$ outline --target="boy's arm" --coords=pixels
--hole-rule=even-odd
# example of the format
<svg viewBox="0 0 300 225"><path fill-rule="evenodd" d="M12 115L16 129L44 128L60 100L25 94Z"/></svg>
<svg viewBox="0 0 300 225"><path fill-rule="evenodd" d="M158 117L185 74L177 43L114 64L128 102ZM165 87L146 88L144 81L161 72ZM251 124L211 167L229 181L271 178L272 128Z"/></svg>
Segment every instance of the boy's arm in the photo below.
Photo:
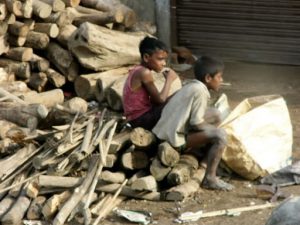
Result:
<svg viewBox="0 0 300 225"><path fill-rule="evenodd" d="M168 97L169 92L171 87L172 82L177 78L177 74L172 70L168 71L165 75L166 80L164 86L161 91L161 92L158 91L154 83L154 80L150 70L147 70L143 72L141 77L142 79L142 83L147 91L150 97L152 102L155 104L161 104L165 102Z"/></svg>

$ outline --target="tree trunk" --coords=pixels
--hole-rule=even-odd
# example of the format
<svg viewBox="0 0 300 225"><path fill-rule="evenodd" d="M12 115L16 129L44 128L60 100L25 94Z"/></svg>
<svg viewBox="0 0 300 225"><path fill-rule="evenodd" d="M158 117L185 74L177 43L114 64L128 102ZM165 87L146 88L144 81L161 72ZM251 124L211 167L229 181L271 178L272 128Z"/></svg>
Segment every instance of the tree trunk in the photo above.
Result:
<svg viewBox="0 0 300 225"><path fill-rule="evenodd" d="M57 104L61 104L64 102L64 98L63 91L60 89L54 89L49 91L48 91L37 94L24 94L22 97L26 103L27 102L29 104L37 103L38 104L42 104L49 108L53 107Z"/></svg>
<svg viewBox="0 0 300 225"><path fill-rule="evenodd" d="M14 23L9 25L8 29L9 33L15 35L15 36L26 37L29 31L29 27L25 24L21 22L17 21Z"/></svg>
<svg viewBox="0 0 300 225"><path fill-rule="evenodd" d="M42 212L43 216L47 219L51 219L58 210L58 209L62 207L62 206L68 199L71 195L72 194L68 191L65 191L60 194L53 195L52 197L47 200L46 205L45 203L42 209Z"/></svg>
<svg viewBox="0 0 300 225"><path fill-rule="evenodd" d="M63 48L58 44L53 42L51 42L48 47L47 50L47 58L56 66L58 70L66 76L69 81L73 81L77 78L78 74L78 66L73 57L71 53Z"/></svg>
<svg viewBox="0 0 300 225"><path fill-rule="evenodd" d="M182 155L178 163L174 167L168 175L167 178L169 184L174 186L175 185L183 184L183 183L187 182L198 167L198 160L192 155Z"/></svg>
<svg viewBox="0 0 300 225"><path fill-rule="evenodd" d="M66 83L66 79L65 76L64 76L56 71L50 68L47 70L46 71L47 77L49 81L54 87L58 88L62 86Z"/></svg>
<svg viewBox="0 0 300 225"><path fill-rule="evenodd" d="M137 127L132 130L130 135L130 139L133 144L136 147L140 149L146 149L150 148L154 142L155 144L156 138L152 132L147 130L140 127Z"/></svg>
<svg viewBox="0 0 300 225"><path fill-rule="evenodd" d="M163 165L158 158L154 158L151 164L150 169L151 174L156 180L157 181L162 181L168 174L171 170L171 168Z"/></svg>
<svg viewBox="0 0 300 225"><path fill-rule="evenodd" d="M87 22L81 25L74 34L70 40L69 44L69 48L74 54L78 59L81 64L85 67L97 71L109 70L114 68L118 68L122 66L139 63L140 59L140 55L138 50L138 46L140 42L145 36L145 34L129 34L115 31L99 26L92 24Z"/></svg>
<svg viewBox="0 0 300 225"><path fill-rule="evenodd" d="M7 13L6 5L4 3L0 3L0 19L1 23L6 17Z"/></svg>
<svg viewBox="0 0 300 225"><path fill-rule="evenodd" d="M57 25L53 23L35 23L34 30L34 31L47 34L48 36L52 38L56 38L57 37L59 33L59 29Z"/></svg>
<svg viewBox="0 0 300 225"><path fill-rule="evenodd" d="M62 11L60 12L56 12L51 14L48 18L44 19L44 22L50 23L54 23L57 24L58 27L61 27L72 23L71 19L69 18L66 11Z"/></svg>
<svg viewBox="0 0 300 225"><path fill-rule="evenodd" d="M191 180L187 182L174 187L173 187L167 191L165 200L172 201L182 201L194 193L198 191L199 191L200 185L203 179L205 172L206 171L202 168L196 171Z"/></svg>
<svg viewBox="0 0 300 225"><path fill-rule="evenodd" d="M61 0L41 0L46 3L52 7L52 11L55 12L63 11L65 8L65 3Z"/></svg>
<svg viewBox="0 0 300 225"><path fill-rule="evenodd" d="M13 35L9 35L8 41L11 46L14 46L21 47L25 44L26 40L26 37L17 36Z"/></svg>
<svg viewBox="0 0 300 225"><path fill-rule="evenodd" d="M33 11L34 15L35 15L40 18L43 19L44 19L50 16L50 15L52 11L52 7L46 3L45 3L42 1L37 0L33 0Z"/></svg>
<svg viewBox="0 0 300 225"><path fill-rule="evenodd" d="M145 191L157 191L157 183L155 179L152 175L150 175L145 177L139 178L136 180L131 184L131 188L134 190Z"/></svg>
<svg viewBox="0 0 300 225"><path fill-rule="evenodd" d="M9 210L1 219L1 224L4 225L8 225L15 224L13 225L22 224L22 220L30 204L30 199L25 196L22 195L18 197L18 198L11 208Z"/></svg>
<svg viewBox="0 0 300 225"><path fill-rule="evenodd" d="M25 45L26 47L30 47L34 49L42 49L40 50L47 48L47 47L49 44L50 40L47 34L37 32L33 31L29 31L27 36L26 39Z"/></svg>
<svg viewBox="0 0 300 225"><path fill-rule="evenodd" d="M41 218L42 216L42 208L46 200L47 199L43 196L38 196L38 197L33 199L28 209L26 216L28 220L37 220Z"/></svg>
<svg viewBox="0 0 300 225"><path fill-rule="evenodd" d="M60 27L59 32L59 33L56 39L57 39L57 40L63 47L68 48L68 42L70 38L77 29L77 27L72 24L67 24L67 25Z"/></svg>
<svg viewBox="0 0 300 225"><path fill-rule="evenodd" d="M121 157L121 161L122 167L128 170L133 170L146 168L147 167L149 163L149 159L146 153L141 151L134 151L134 149L133 145L127 152L123 153Z"/></svg>
<svg viewBox="0 0 300 225"><path fill-rule="evenodd" d="M47 74L43 72L38 72L40 73L32 73L29 79L29 86L38 92L40 92L44 91L48 80L47 78Z"/></svg>
<svg viewBox="0 0 300 225"><path fill-rule="evenodd" d="M165 166L172 167L176 165L179 161L180 157L179 151L178 153L168 142L164 142L160 144L158 148L158 156L160 160Z"/></svg>
<svg viewBox="0 0 300 225"><path fill-rule="evenodd" d="M21 47L18 47L14 48L10 48L8 52L6 53L6 57L10 59L25 62L30 61L33 55L33 49L31 48Z"/></svg>
<svg viewBox="0 0 300 225"><path fill-rule="evenodd" d="M13 73L18 77L22 79L26 79L30 77L30 67L29 63L25 62L20 62L7 59L1 58L0 61L0 65L1 67L5 67L7 68L9 73Z"/></svg>
<svg viewBox="0 0 300 225"><path fill-rule="evenodd" d="M31 69L31 71L38 72L46 72L48 69L50 65L50 64L48 60L39 56L35 54L33 54L33 55L30 61L29 61Z"/></svg>
<svg viewBox="0 0 300 225"><path fill-rule="evenodd" d="M6 6L9 12L13 13L14 15L19 17L23 16L22 9L22 3L21 1L11 0L6 0Z"/></svg>

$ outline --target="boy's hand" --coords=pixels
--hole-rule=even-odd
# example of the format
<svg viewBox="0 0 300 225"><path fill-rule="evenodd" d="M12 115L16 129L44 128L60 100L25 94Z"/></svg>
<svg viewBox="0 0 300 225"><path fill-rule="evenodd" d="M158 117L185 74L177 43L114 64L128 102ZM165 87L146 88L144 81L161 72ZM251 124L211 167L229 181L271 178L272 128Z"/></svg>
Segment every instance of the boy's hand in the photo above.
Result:
<svg viewBox="0 0 300 225"><path fill-rule="evenodd" d="M164 72L163 70L163 74L165 78L165 79L171 81L171 82L177 79L178 77L178 76L174 70L168 68L168 70L167 68Z"/></svg>

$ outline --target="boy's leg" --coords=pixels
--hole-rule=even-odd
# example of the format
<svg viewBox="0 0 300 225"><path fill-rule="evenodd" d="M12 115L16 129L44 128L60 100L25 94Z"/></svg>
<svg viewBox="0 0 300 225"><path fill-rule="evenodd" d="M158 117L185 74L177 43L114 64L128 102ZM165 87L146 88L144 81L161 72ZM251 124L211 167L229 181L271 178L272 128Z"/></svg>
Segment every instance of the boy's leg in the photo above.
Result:
<svg viewBox="0 0 300 225"><path fill-rule="evenodd" d="M208 151L207 160L207 166L204 178L202 182L202 187L211 189L228 190L232 190L233 186L221 180L216 177L216 172L223 153L226 145L226 132L221 129L216 128L216 127L209 124L202 125L202 130L197 132L189 133L187 137L187 148L196 148L204 144L210 144L211 146Z"/></svg>

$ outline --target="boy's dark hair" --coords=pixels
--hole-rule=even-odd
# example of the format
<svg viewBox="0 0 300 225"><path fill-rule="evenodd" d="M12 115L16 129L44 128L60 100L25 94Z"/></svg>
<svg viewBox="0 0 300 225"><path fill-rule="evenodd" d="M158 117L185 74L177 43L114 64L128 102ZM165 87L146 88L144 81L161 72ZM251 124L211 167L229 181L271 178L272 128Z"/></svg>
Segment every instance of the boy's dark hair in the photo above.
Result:
<svg viewBox="0 0 300 225"><path fill-rule="evenodd" d="M162 50L168 52L168 49L166 45L161 41L155 38L150 37L146 37L140 42L139 49L142 58L143 57L145 53L146 54L152 55L155 51L160 50Z"/></svg>
<svg viewBox="0 0 300 225"><path fill-rule="evenodd" d="M224 69L224 63L221 61L217 59L213 58L209 56L202 56L195 62L194 69L194 74L196 79L201 81L204 82L205 80L205 76L208 75L212 77L213 77L218 73L223 71Z"/></svg>

